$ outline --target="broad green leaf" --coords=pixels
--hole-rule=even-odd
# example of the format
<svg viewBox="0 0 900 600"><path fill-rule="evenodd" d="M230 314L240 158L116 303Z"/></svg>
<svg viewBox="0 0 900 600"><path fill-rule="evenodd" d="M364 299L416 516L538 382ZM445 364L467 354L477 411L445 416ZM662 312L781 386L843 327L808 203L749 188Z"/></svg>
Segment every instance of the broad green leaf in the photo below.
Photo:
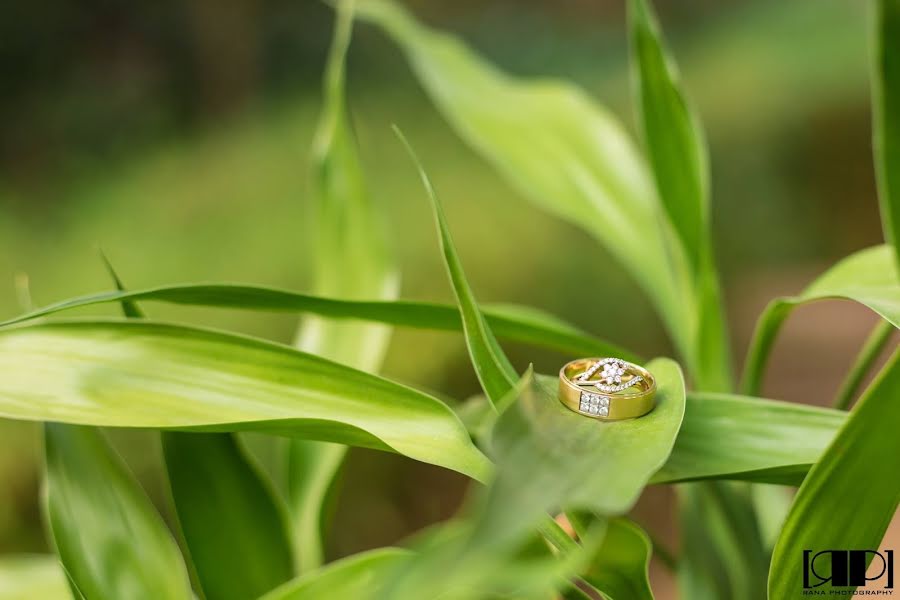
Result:
<svg viewBox="0 0 900 600"><path fill-rule="evenodd" d="M450 468L480 480L486 477L490 464L475 447L455 415L441 401L405 386L282 346L251 338L186 327L142 321L95 320L47 323L0 330L0 415L13 419L44 420L107 426L217 431L258 430L284 435L392 450L418 460Z"/></svg>
<svg viewBox="0 0 900 600"><path fill-rule="evenodd" d="M345 61L351 37L354 0L342 0L338 2L334 34L324 77L324 99L313 154L316 204L313 290L320 295L350 299L395 299L399 290L399 277L386 243L384 225L368 193L347 112ZM294 534L301 571L315 568L323 562L323 540L326 534L328 508L324 503L334 496L334 485L347 450L345 446L295 439L289 445L287 462L291 510L294 517ZM296 343L299 349L369 372L378 372L389 344L390 328L382 324L327 320L317 315L304 318Z"/></svg>
<svg viewBox="0 0 900 600"><path fill-rule="evenodd" d="M699 121L691 109L680 84L676 66L664 47L662 36L649 0L630 0L629 7L632 59L639 118L660 201L690 260L697 306L696 329L692 343L696 353L696 364L692 372L696 385L704 391L728 391L733 387L729 347L721 298L712 252L709 230L709 187L708 154Z"/></svg>
<svg viewBox="0 0 900 600"><path fill-rule="evenodd" d="M467 345L472 363L485 394L494 406L499 409L501 401L507 396L518 379L518 375L499 345L478 306L473 293L467 281L460 261L455 249L441 204L438 200L428 177L412 148L399 130L395 128L396 132L405 146L415 164L431 204L445 264L459 308Z"/></svg>
<svg viewBox="0 0 900 600"><path fill-rule="evenodd" d="M565 587L565 574L576 574L594 552L585 543L583 552L565 552L564 565L539 567L540 562L523 567L516 558L516 552L535 530L546 530L547 514L563 509L585 509L605 515L621 515L633 505L652 473L662 465L671 449L684 409L684 389L680 369L673 361L658 359L647 365L659 382L658 406L646 416L628 421L605 423L583 417L564 407L556 398L556 378L533 376L530 369L510 392L515 398L497 420L491 446L497 465L494 479L470 507L471 513L458 537L422 550L395 577L383 598L410 600L431 595L450 598L483 598L487 590L497 591L518 578L520 589L510 597L523 597L523 590L550 586ZM589 537L599 543L603 535Z"/></svg>
<svg viewBox="0 0 900 600"><path fill-rule="evenodd" d="M293 575L293 556L289 537L286 508L281 505L270 486L238 445L232 434L163 432L163 443L166 468L179 523L206 600L239 600L257 597L290 579Z"/></svg>
<svg viewBox="0 0 900 600"><path fill-rule="evenodd" d="M654 596L650 587L648 570L653 546L648 536L638 525L624 518L617 518L608 521L602 544L591 558L588 567L580 574L583 580L610 600L652 600Z"/></svg>
<svg viewBox="0 0 900 600"><path fill-rule="evenodd" d="M895 264L900 268L900 3L896 0L877 0L876 5L875 52L872 87L873 137L874 152L882 219L886 242L893 244Z"/></svg>
<svg viewBox="0 0 900 600"><path fill-rule="evenodd" d="M810 467L820 456L843 423L846 415L841 411L785 402L725 394L689 393L684 420L667 463L651 478L655 484L713 478L721 478L798 485Z"/></svg>
<svg viewBox="0 0 900 600"><path fill-rule="evenodd" d="M657 21L648 0L629 0L629 7L632 68L637 100L638 115L645 142L645 149L652 167L660 200L694 265L698 270L708 250L709 208L709 189L708 155L701 128L680 87L679 77L674 61L667 55Z"/></svg>
<svg viewBox="0 0 900 600"><path fill-rule="evenodd" d="M48 485L48 514L55 545L66 571L74 584L86 600L114 598L146 598L193 599L185 566L177 546L159 515L120 459L94 428L48 423L45 427L45 439ZM76 361L75 357L58 348L65 360ZM36 400L37 388L32 388L31 401ZM112 395L119 401L128 397Z"/></svg>
<svg viewBox="0 0 900 600"><path fill-rule="evenodd" d="M770 303L758 321L750 347L744 373L743 388L745 393L754 395L759 393L766 361L782 324L794 307L809 302L832 298L849 299L863 304L877 313L896 327L900 327L900 282L890 246L883 245L860 251L844 259L817 279L803 292L797 296L776 299Z"/></svg>
<svg viewBox="0 0 900 600"><path fill-rule="evenodd" d="M462 323L459 311L455 306L423 302L397 301L348 301L301 294L265 287L229 284L186 284L144 289L127 292L104 292L70 299L0 323L0 328L65 311L89 306L127 301L157 301L183 305L270 311L307 312L333 319L350 319L374 321L395 326L453 331L462 331ZM640 360L631 352L593 337L556 317L534 308L514 305L482 306L489 327L503 338L576 355L616 356L636 363Z"/></svg>
<svg viewBox="0 0 900 600"><path fill-rule="evenodd" d="M671 360L657 359L646 365L658 382L657 405L653 411L641 418L616 422L602 422L579 415L563 406L557 398L557 377L543 377L534 379L520 390L518 399L498 420L493 434L492 449L497 466L496 476L488 491L483 515L476 529L476 537L487 545L502 543L506 539L515 539L531 527L546 513L560 508L592 510L602 515L621 515L629 510L655 471L662 467L670 454L684 414L684 384L679 366Z"/></svg>
<svg viewBox="0 0 900 600"><path fill-rule="evenodd" d="M360 600L373 597L378 593L378 586L397 566L410 556L410 551L397 548L383 548L352 556L335 562L303 575L263 596L260 600L320 600L346 599Z"/></svg>
<svg viewBox="0 0 900 600"><path fill-rule="evenodd" d="M7 555L0 557L0 600L71 600L72 597L62 568L57 557L53 555Z"/></svg>
<svg viewBox="0 0 900 600"><path fill-rule="evenodd" d="M900 478L885 472L885 461L900 457L900 437L895 430L900 417L900 351L899 349L867 390L819 461L813 466L796 496L773 554L769 577L769 599L786 598L796 593L802 584L802 559L804 550L818 551L838 549L877 549L900 502ZM823 576L830 574L823 560L815 569ZM833 588L848 593L857 587ZM829 583L820 588L827 592L833 589Z"/></svg>
<svg viewBox="0 0 900 600"><path fill-rule="evenodd" d="M692 290L689 261L658 200L648 169L618 120L586 96L580 89L561 82L519 80L508 75L482 60L457 40L419 25L396 4L385 0L368 0L359 5L358 15L379 25L402 47L425 90L460 136L485 157L530 200L548 212L588 231L630 272L652 300L689 365L695 366L693 342L697 312ZM584 268L590 271L590 259Z"/></svg>

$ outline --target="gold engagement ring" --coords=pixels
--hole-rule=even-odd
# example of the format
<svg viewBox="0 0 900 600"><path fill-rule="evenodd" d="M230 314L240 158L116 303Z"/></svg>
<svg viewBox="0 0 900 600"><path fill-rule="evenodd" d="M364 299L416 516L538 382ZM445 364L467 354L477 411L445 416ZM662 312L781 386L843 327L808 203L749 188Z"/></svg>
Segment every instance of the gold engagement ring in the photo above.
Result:
<svg viewBox="0 0 900 600"><path fill-rule="evenodd" d="M651 373L639 366L617 358L583 358L572 361L563 366L559 375L559 400L568 408L587 417L605 420L621 420L643 416L652 410L655 404L656 383Z"/></svg>

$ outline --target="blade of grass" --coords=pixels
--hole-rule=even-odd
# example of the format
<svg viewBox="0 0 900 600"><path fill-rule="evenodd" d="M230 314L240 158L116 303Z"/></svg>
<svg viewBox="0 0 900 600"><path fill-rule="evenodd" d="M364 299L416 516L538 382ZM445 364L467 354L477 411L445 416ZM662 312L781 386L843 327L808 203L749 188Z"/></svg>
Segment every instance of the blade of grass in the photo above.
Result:
<svg viewBox="0 0 900 600"><path fill-rule="evenodd" d="M451 410L439 400L396 383L270 342L218 332L140 320L96 320L37 324L0 330L0 414L9 418L56 421L107 426L226 431L254 429L300 437L387 449L484 479L490 463L472 444L469 436Z"/></svg>
<svg viewBox="0 0 900 600"><path fill-rule="evenodd" d="M885 475L885 458L900 456L900 438L895 430L900 418L900 350L898 350L865 393L819 461L815 464L799 490L789 513L773 554L769 578L769 598L783 598L795 594L802 581L802 557L805 550L819 551L833 549L877 549L900 502L900 478ZM838 589L841 593L852 593L856 586L833 587L830 583L819 587L825 592ZM824 565L818 572L824 577L830 575ZM865 494L860 494L860 482L865 482Z"/></svg>
<svg viewBox="0 0 900 600"><path fill-rule="evenodd" d="M68 575L86 599L139 597L189 600L193 598L186 568L176 544L157 512L118 456L94 428L49 423L44 426L48 484L48 513L55 546Z"/></svg>
<svg viewBox="0 0 900 600"><path fill-rule="evenodd" d="M648 536L638 525L627 519L617 518L608 521L602 544L591 557L588 566L581 574L581 579L588 584L596 591L613 600L653 600L654 596L649 583L649 566L652 549L652 545Z"/></svg>
<svg viewBox="0 0 900 600"><path fill-rule="evenodd" d="M817 279L803 292L797 296L777 299L771 302L759 319L748 352L742 385L744 393L757 396L760 389L767 359L782 324L796 306L809 302L832 298L849 299L863 304L883 317L895 327L900 327L900 282L891 247L884 245L863 250L845 258Z"/></svg>
<svg viewBox="0 0 900 600"><path fill-rule="evenodd" d="M158 301L182 305L272 311L308 312L333 319L347 319L368 320L396 326L451 331L462 331L462 322L459 311L455 306L423 302L397 301L356 301L327 298L256 286L233 284L185 284L121 292L104 292L66 300L0 323L0 328L70 310L109 303ZM499 335L507 339L577 355L615 356L635 362L641 362L632 352L596 338L553 316L533 308L514 305L487 306L483 310L489 326Z"/></svg>
<svg viewBox="0 0 900 600"><path fill-rule="evenodd" d="M485 394L498 411L503 408L501 403L518 380L518 375L499 345L486 320L479 310L473 293L466 279L461 263L455 250L443 210L425 171L411 146L398 128L394 127L395 132L407 150L419 174L432 208L445 266L451 282L458 305L467 345L472 363Z"/></svg>

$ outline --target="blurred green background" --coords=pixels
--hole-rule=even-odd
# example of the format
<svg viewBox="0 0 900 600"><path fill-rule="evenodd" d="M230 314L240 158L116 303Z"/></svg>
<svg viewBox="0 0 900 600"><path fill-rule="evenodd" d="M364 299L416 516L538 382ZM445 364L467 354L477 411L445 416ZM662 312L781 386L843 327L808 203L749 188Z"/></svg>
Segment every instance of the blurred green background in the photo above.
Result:
<svg viewBox="0 0 900 600"><path fill-rule="evenodd" d="M130 288L189 281L240 281L304 290L309 276L310 219L309 148L319 108L321 71L331 34L332 10L313 0L197 0L146 2L48 0L41 3L11 0L0 8L0 316L14 316L28 300L38 305L111 287L96 251L101 245ZM796 292L816 274L845 254L881 241L870 145L867 5L855 0L657 1L660 18L707 132L712 156L714 236L739 360L755 319L771 296ZM349 61L350 106L372 194L388 220L407 298L451 300L426 202L408 158L389 128L396 122L416 146L448 210L458 248L480 300L528 303L550 310L597 334L649 356L671 352L656 318L631 281L588 236L533 209L454 136L418 87L400 53L379 31L362 24L355 33ZM459 35L512 74L573 79L617 112L632 130L623 3L579 0L468 1L410 3L421 19ZM464 491L457 476L382 453L353 451L328 551L338 556L394 540L455 510ZM780 338L765 395L825 405L874 319L862 308L826 302L797 312ZM0 553L46 550L39 510L40 462L38 427L0 421ZM463 400L478 390L459 335L398 331L393 338L385 373ZM287 342L296 328L297 317L148 305L152 317L228 328ZM156 501L166 504L153 434L117 431L113 437ZM513 360L552 372L564 357L512 346ZM664 499L650 497L638 509L639 516L669 511ZM249 440L271 468L278 453L265 440ZM115 314L109 307L89 314Z"/></svg>

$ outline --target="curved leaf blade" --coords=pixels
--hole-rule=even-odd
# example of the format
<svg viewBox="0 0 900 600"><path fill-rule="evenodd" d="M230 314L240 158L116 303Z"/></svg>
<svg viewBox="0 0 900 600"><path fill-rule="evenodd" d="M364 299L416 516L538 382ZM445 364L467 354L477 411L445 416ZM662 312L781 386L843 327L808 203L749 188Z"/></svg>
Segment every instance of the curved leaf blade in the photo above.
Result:
<svg viewBox="0 0 900 600"><path fill-rule="evenodd" d="M431 204L446 269L453 288L459 309L467 345L472 363L482 387L493 406L497 408L518 380L518 376L493 334L478 306L473 293L466 279L461 262L456 252L441 204L437 198L431 183L418 158L410 145L399 129L395 127L395 131L405 146L417 169Z"/></svg>
<svg viewBox="0 0 900 600"><path fill-rule="evenodd" d="M127 301L157 301L182 305L272 311L307 312L332 319L353 319L373 321L395 326L452 331L462 331L462 323L459 311L455 306L434 303L405 301L359 301L334 299L258 286L234 284L188 284L167 286L122 292L104 292L75 298L57 303L0 323L0 328L78 308ZM556 317L533 308L514 305L482 306L488 325L499 335L507 339L577 355L617 356L635 362L640 361L632 352L593 337Z"/></svg>
<svg viewBox="0 0 900 600"><path fill-rule="evenodd" d="M818 551L836 549L874 549L878 547L900 501L900 479L884 474L884 458L900 456L900 438L895 430L900 418L900 351L895 351L894 355L866 392L822 457L813 467L797 494L773 553L768 589L770 598L783 598L795 593L802 582L802 558L804 550ZM857 586L852 585L838 588L843 592L852 592ZM865 481L865 495L859 495L860 481ZM829 574L824 566L818 570L824 577ZM824 584L821 589L828 592L833 584ZM847 498L857 498L855 502L848 502Z"/></svg>
<svg viewBox="0 0 900 600"><path fill-rule="evenodd" d="M723 394L689 393L684 419L672 452L666 463L652 478L652 483L668 483L705 479L734 479L793 485L799 485L812 464L816 462L844 422L846 414L842 411L752 397Z"/></svg>
<svg viewBox="0 0 900 600"><path fill-rule="evenodd" d="M259 600L331 600L335 598L361 599L373 597L378 593L379 582L384 580L399 565L411 556L411 551L395 548L383 548L348 557L306 574L266 594Z"/></svg>
<svg viewBox="0 0 900 600"><path fill-rule="evenodd" d="M857 252L842 260L817 279L799 296L776 299L766 309L758 321L748 353L743 380L743 391L751 396L759 393L766 361L782 324L796 306L823 299L849 299L865 305L888 321L895 327L900 328L900 281L894 261L892 249L886 244Z"/></svg>
<svg viewBox="0 0 900 600"><path fill-rule="evenodd" d="M48 423L45 427L45 439L48 485L48 512L55 545L67 573L86 600L135 597L183 599L193 599L186 569L177 545L157 512L119 458L94 428Z"/></svg>
<svg viewBox="0 0 900 600"><path fill-rule="evenodd" d="M490 465L473 444L455 414L439 400L405 386L270 342L212 331L150 322L109 320L46 323L0 330L0 414L12 419L49 420L106 426L223 431L253 429L278 432L300 437L394 450L412 458L449 468L482 480Z"/></svg>
<svg viewBox="0 0 900 600"><path fill-rule="evenodd" d="M176 432L163 432L163 447L166 468L179 523L206 600L239 600L258 597L293 577L293 556L288 531L286 510L260 472L253 466L232 435Z"/></svg>

